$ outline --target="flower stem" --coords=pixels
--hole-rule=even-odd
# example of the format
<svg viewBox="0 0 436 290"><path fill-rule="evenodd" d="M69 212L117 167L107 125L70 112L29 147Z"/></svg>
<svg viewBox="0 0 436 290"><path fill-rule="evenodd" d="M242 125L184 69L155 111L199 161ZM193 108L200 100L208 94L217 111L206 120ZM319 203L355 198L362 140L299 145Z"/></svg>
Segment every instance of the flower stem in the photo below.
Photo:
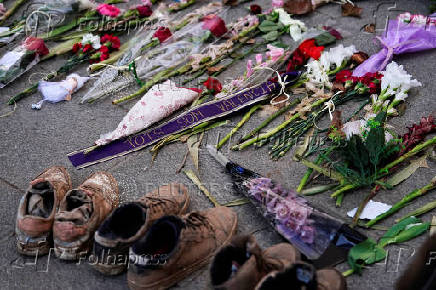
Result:
<svg viewBox="0 0 436 290"><path fill-rule="evenodd" d="M436 201L432 201L434 202L427 203L425 206L421 207L414 211L407 214L399 219L396 219L395 221L396 223L400 222L405 219L409 217L413 216L417 217L418 216L426 213L436 208Z"/></svg>
<svg viewBox="0 0 436 290"><path fill-rule="evenodd" d="M422 151L428 147L433 145L436 144L436 137L434 137L414 147L413 149L401 156L397 159L387 165L383 168L379 170L380 177L384 176L385 175L389 172L389 168L390 169L409 158L413 156Z"/></svg>
<svg viewBox="0 0 436 290"><path fill-rule="evenodd" d="M345 185L333 193L331 196L333 198L337 197L342 194L353 189L355 189L359 186L351 184L347 184ZM342 175L341 177L343 178Z"/></svg>
<svg viewBox="0 0 436 290"><path fill-rule="evenodd" d="M0 19L0 25L4 25L2 24L17 11L27 0L16 0L18 1L14 1L14 3L12 7L6 11Z"/></svg>
<svg viewBox="0 0 436 290"><path fill-rule="evenodd" d="M297 192L301 192L306 184L310 177L313 172L313 170L312 168L308 168L305 174L301 180L299 185L297 189ZM330 154L336 147L334 146L332 146L328 148L325 154L326 155L321 154L320 153L315 161L316 166L317 165L320 165L324 159L324 156L326 156Z"/></svg>
<svg viewBox="0 0 436 290"><path fill-rule="evenodd" d="M352 227L356 226L359 220L359 218L363 210L371 199L375 197L380 188L380 185L377 184L365 198L359 206L353 218L351 226Z"/></svg>
<svg viewBox="0 0 436 290"><path fill-rule="evenodd" d="M261 106L261 104L258 104L254 106L246 113L238 124L221 140L216 147L218 149L219 149L232 137L234 133L236 133L238 129L242 127L250 118L254 112L258 110Z"/></svg>
<svg viewBox="0 0 436 290"><path fill-rule="evenodd" d="M423 187L415 190L406 195L405 197L394 205L386 212L377 216L377 217L373 219L366 223L366 227L370 227L378 222L383 219L390 216L398 211L404 207L410 202L418 197L422 196L429 192L431 190L435 188L436 188L436 176L431 180L432 181Z"/></svg>
<svg viewBox="0 0 436 290"><path fill-rule="evenodd" d="M350 269L346 271L341 274L345 277L347 277L353 274L354 272L354 270L352 269Z"/></svg>
<svg viewBox="0 0 436 290"><path fill-rule="evenodd" d="M318 165L303 158L301 161L305 166L311 168L320 173L334 180L338 181L342 184L344 184L345 180L344 177L334 170L330 168L325 168Z"/></svg>
<svg viewBox="0 0 436 290"><path fill-rule="evenodd" d="M251 138L256 135L259 131L265 127L279 116L290 109L293 106L300 102L301 102L301 100L297 98L290 103L274 113L265 120L256 128L242 138L239 142L240 143L241 143Z"/></svg>

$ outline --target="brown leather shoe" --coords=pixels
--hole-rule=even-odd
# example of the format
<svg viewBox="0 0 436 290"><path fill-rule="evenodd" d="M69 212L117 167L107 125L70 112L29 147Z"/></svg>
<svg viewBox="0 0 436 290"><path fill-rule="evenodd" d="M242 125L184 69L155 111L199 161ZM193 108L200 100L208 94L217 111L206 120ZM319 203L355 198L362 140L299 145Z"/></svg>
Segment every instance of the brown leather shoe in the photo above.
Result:
<svg viewBox="0 0 436 290"><path fill-rule="evenodd" d="M92 243L95 231L111 211L118 205L119 195L118 186L116 181L112 175L106 172L96 172L89 177L77 188L67 192L59 207L59 211L56 213L53 228L55 255L61 259L70 260L75 260L87 253Z"/></svg>
<svg viewBox="0 0 436 290"><path fill-rule="evenodd" d="M21 199L18 209L15 230L17 241L17 249L19 253L31 256L48 254L52 241L52 228L56 212L62 199L67 191L71 189L71 180L69 175L64 167L55 166L47 169L30 182L30 185L27 191Z"/></svg>
<svg viewBox="0 0 436 290"><path fill-rule="evenodd" d="M126 269L128 262L129 247L137 240L144 235L153 222L162 217L168 215L178 215L186 213L189 206L190 200L187 189L184 185L175 183L163 186L143 196L135 202L126 203L117 208L109 215L96 232L93 250L93 255L98 258L93 267L100 272L107 275L116 275L121 273Z"/></svg>
<svg viewBox="0 0 436 290"><path fill-rule="evenodd" d="M280 271L274 271L270 273L261 280L255 290L265 290L288 289L291 284L293 289L298 290L347 290L345 279L340 272L331 268L316 271L312 265L300 261Z"/></svg>
<svg viewBox="0 0 436 290"><path fill-rule="evenodd" d="M230 241L237 228L237 214L232 210L225 207L219 207L200 212L193 212L181 217L167 216L156 221L142 238L135 243L130 249L130 261L128 273L128 284L131 289L167 289L207 264L221 247Z"/></svg>
<svg viewBox="0 0 436 290"><path fill-rule="evenodd" d="M277 270L281 270L299 260L301 255L293 246L287 243L281 243L262 251L255 239L253 235L242 235L234 237L230 244L222 248L215 256L210 269L211 279L212 286L216 289L237 290L249 290L254 289L258 282L266 275L272 271Z"/></svg>

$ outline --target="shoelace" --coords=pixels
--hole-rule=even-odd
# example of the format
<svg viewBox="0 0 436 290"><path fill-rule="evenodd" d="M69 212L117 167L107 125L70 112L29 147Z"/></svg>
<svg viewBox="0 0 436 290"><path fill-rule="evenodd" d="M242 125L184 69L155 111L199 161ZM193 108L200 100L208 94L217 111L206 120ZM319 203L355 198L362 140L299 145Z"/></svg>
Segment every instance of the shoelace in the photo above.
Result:
<svg viewBox="0 0 436 290"><path fill-rule="evenodd" d="M192 214L189 214L185 221L186 225L186 227L191 229L194 231L200 230L203 227L205 227L211 230L213 230L213 229L206 217L198 213L194 212L190 213Z"/></svg>
<svg viewBox="0 0 436 290"><path fill-rule="evenodd" d="M153 212L164 211L165 211L168 202L173 204L177 203L174 200L160 197L147 196L141 199L141 200L145 202L147 206L147 208Z"/></svg>

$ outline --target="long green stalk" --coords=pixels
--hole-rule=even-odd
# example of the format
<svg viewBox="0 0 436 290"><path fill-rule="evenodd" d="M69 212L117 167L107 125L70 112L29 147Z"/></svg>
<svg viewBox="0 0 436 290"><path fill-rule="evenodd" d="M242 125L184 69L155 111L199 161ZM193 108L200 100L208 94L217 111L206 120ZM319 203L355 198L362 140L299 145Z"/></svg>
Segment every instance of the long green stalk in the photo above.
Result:
<svg viewBox="0 0 436 290"><path fill-rule="evenodd" d="M313 170L312 168L308 168L305 174L301 180L299 185L297 188L297 192L301 192L306 184L310 177L313 172ZM316 165L320 165L324 159L324 155L322 154L320 154L315 161L315 162ZM334 146L330 146L325 154L325 155L329 155L336 147Z"/></svg>
<svg viewBox="0 0 436 290"><path fill-rule="evenodd" d="M296 98L290 103L274 113L265 120L257 127L253 130L243 137L242 136L241 140L238 142L241 143L251 138L257 134L258 132L264 128L270 123L285 112L289 110L291 107L302 101L300 99Z"/></svg>
<svg viewBox="0 0 436 290"><path fill-rule="evenodd" d="M26 2L28 1L26 0L16 0L11 8L6 11L0 19L0 26L10 17Z"/></svg>
<svg viewBox="0 0 436 290"><path fill-rule="evenodd" d="M343 176L336 171L330 168L325 168L307 160L303 158L303 159L300 160L305 166L311 168L324 175L334 180L339 181L342 185L345 181L345 180Z"/></svg>
<svg viewBox="0 0 436 290"><path fill-rule="evenodd" d="M249 120L253 113L259 109L262 105L260 104L258 104L254 106L246 113L238 124L221 140L216 147L218 149L220 149L244 124Z"/></svg>
<svg viewBox="0 0 436 290"><path fill-rule="evenodd" d="M394 167L409 158L413 156L422 151L428 147L436 144L436 136L416 146L411 150L392 162L387 165L383 168L379 170L379 174L383 175L388 173L390 169Z"/></svg>
<svg viewBox="0 0 436 290"><path fill-rule="evenodd" d="M436 188L436 176L431 180L432 181L423 187L415 190L406 195L405 197L394 205L386 212L380 215L366 223L366 225L368 228L385 218L390 216L398 211L404 207L408 205L408 203L417 198L424 195L433 189Z"/></svg>
<svg viewBox="0 0 436 290"><path fill-rule="evenodd" d="M255 143L269 138L279 132L285 128L291 123L297 119L301 116L300 112L297 112L290 118L276 127L265 133L253 138L246 141L236 146L232 147L233 150L242 150L247 147L254 144ZM320 105L325 102L324 98L316 101L312 104L311 108L314 108Z"/></svg>
<svg viewBox="0 0 436 290"><path fill-rule="evenodd" d="M418 209L407 214L399 219L396 219L395 222L397 223L409 217L414 216L416 217L426 213L436 208L436 201L432 201L434 202L427 203L425 206L418 208Z"/></svg>

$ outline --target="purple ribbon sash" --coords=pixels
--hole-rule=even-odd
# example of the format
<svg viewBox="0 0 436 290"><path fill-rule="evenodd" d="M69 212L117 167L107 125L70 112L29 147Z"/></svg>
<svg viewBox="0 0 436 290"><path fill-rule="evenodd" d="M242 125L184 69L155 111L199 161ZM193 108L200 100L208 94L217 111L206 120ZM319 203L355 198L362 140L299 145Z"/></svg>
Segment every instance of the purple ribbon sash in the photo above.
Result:
<svg viewBox="0 0 436 290"><path fill-rule="evenodd" d="M230 114L252 104L268 98L268 97L282 86L278 83L268 81L252 88L246 89L233 94L225 98L206 103L190 110L156 127L128 137L114 141L106 145L102 146L90 151L89 148L69 153L68 157L73 166L79 169L83 168L121 156L140 150L172 134L175 134L196 126L203 122Z"/></svg>

